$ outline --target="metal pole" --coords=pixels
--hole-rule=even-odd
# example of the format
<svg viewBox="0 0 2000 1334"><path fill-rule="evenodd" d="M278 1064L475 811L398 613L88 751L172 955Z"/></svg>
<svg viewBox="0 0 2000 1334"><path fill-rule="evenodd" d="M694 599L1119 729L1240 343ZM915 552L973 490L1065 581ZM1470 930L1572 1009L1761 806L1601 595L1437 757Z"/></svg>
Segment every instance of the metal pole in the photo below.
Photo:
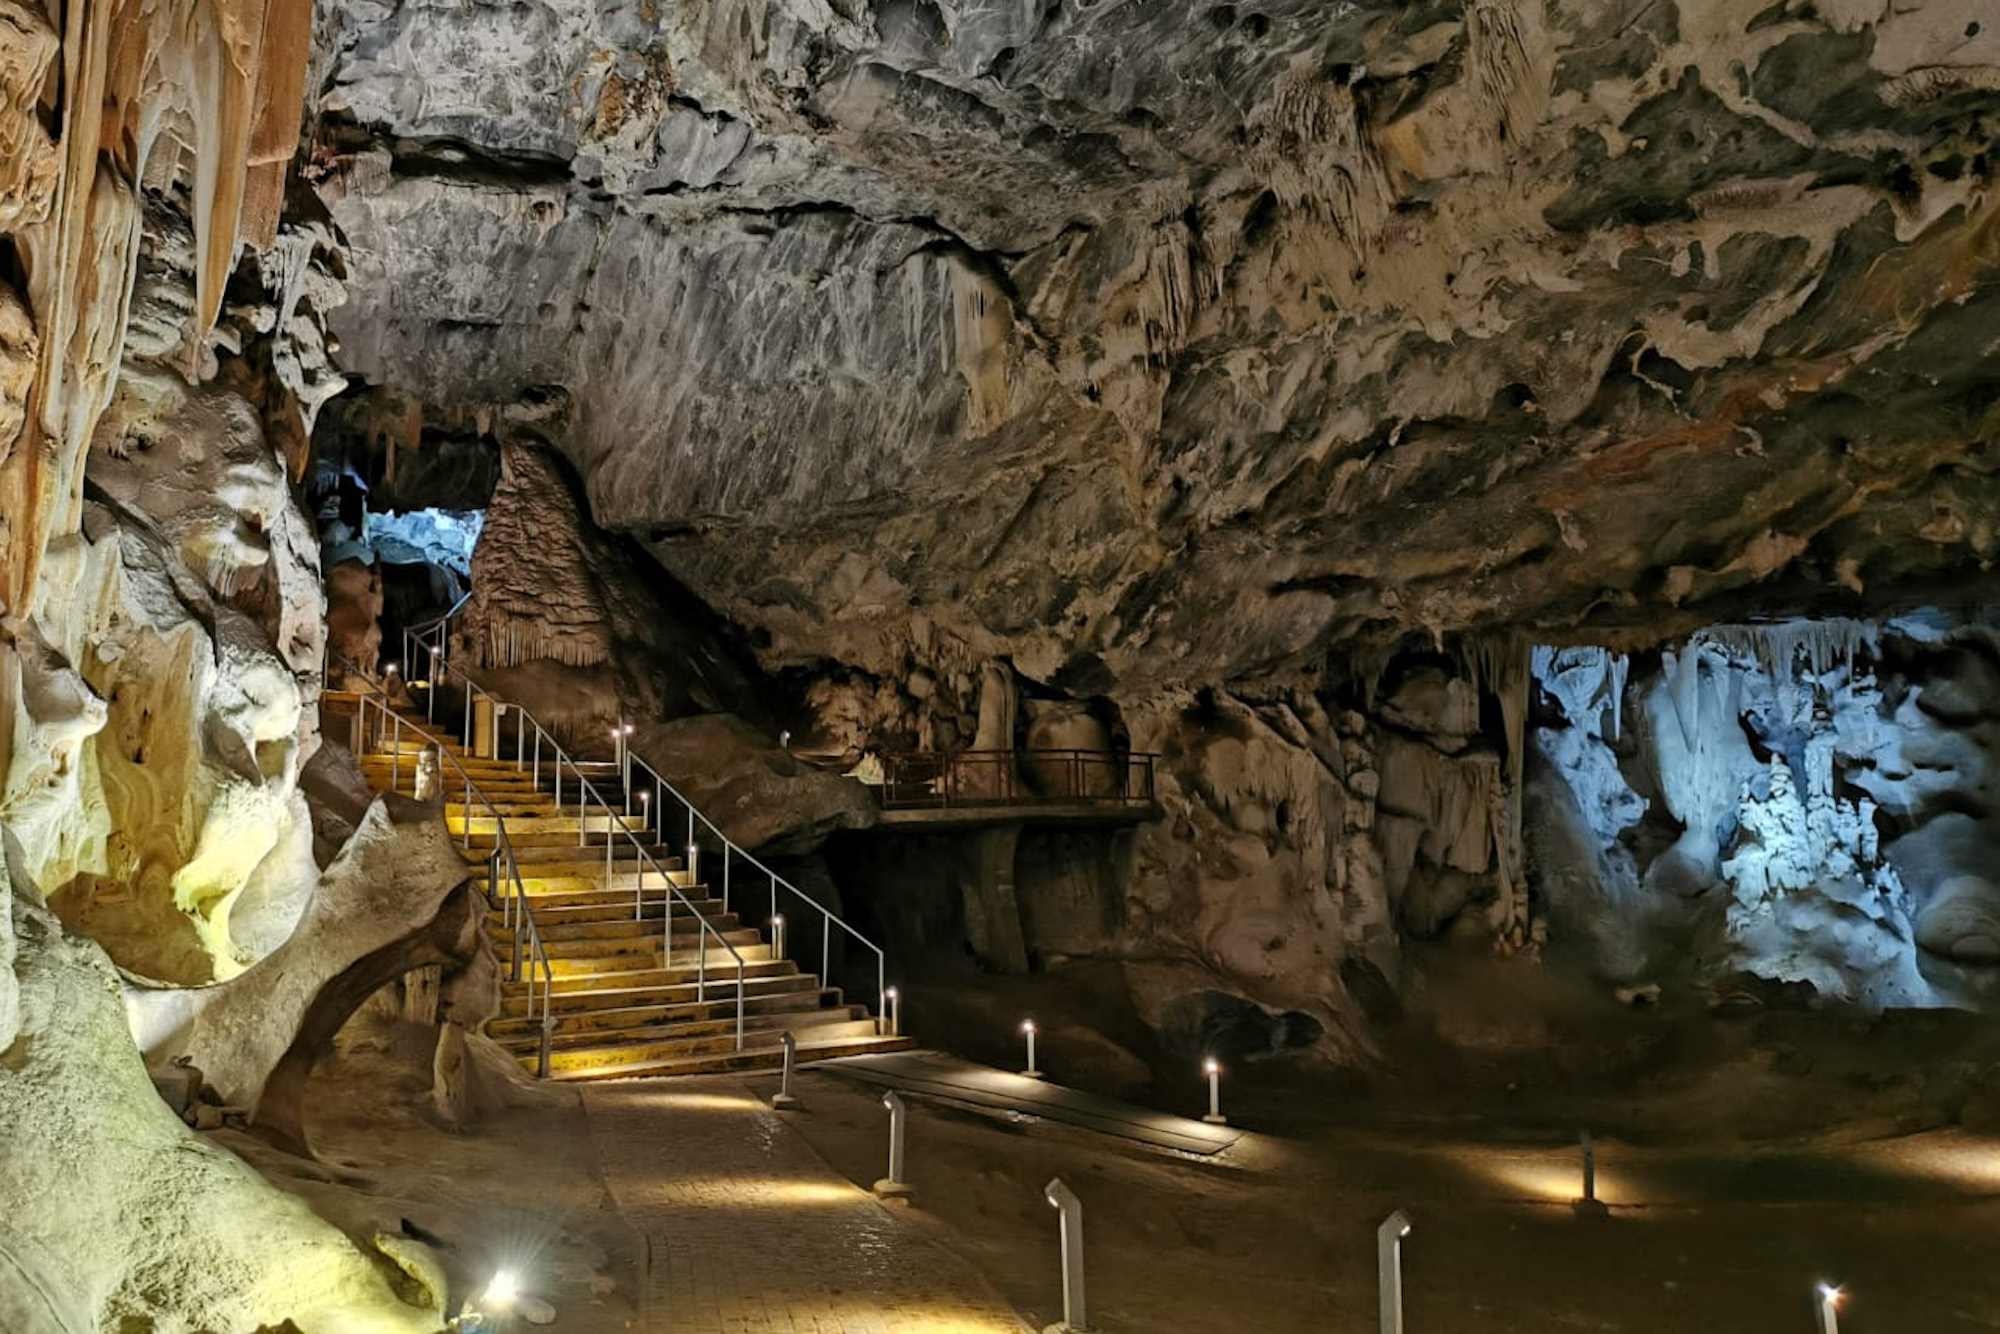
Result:
<svg viewBox="0 0 2000 1334"><path fill-rule="evenodd" d="M400 782L400 757L401 753L400 738L400 714L394 714L392 741L392 778L391 791L398 791Z"/></svg>
<svg viewBox="0 0 2000 1334"><path fill-rule="evenodd" d="M786 957L785 942L785 922L783 916L774 914L771 920L773 947L773 958L782 959Z"/></svg>
<svg viewBox="0 0 2000 1334"><path fill-rule="evenodd" d="M889 1036L900 1036L900 996L899 989L890 986L883 994L883 1002L886 1008L885 1015Z"/></svg>
<svg viewBox="0 0 2000 1334"><path fill-rule="evenodd" d="M462 846L469 849L471 837L472 811L472 788L469 773L465 775L464 798L462 805ZM496 812L496 836L498 832L498 817Z"/></svg>
<svg viewBox="0 0 2000 1334"><path fill-rule="evenodd" d="M1056 1329L1073 1334L1089 1334L1085 1296L1083 1256L1083 1208L1079 1199L1060 1178L1054 1178L1045 1186L1045 1197L1059 1212L1063 1277L1063 1321Z"/></svg>
<svg viewBox="0 0 2000 1334"><path fill-rule="evenodd" d="M1390 1215L1378 1228L1378 1276L1380 1295L1380 1334L1404 1334L1404 1326L1400 1253L1401 1241L1411 1232L1412 1222L1403 1211L1399 1210Z"/></svg>
<svg viewBox="0 0 2000 1334"><path fill-rule="evenodd" d="M1022 1030L1026 1037L1027 1053L1027 1067L1021 1073L1026 1077L1033 1079L1041 1079L1044 1075L1038 1068L1036 1062L1036 1039L1037 1029L1033 1019L1023 1021Z"/></svg>
<svg viewBox="0 0 2000 1334"><path fill-rule="evenodd" d="M1838 1308L1843 1294L1841 1289L1833 1285L1823 1283L1818 1285L1816 1307L1818 1334L1838 1334Z"/></svg>
<svg viewBox="0 0 2000 1334"><path fill-rule="evenodd" d="M873 1184L873 1192L884 1200L907 1200L913 1191L904 1178L906 1114L905 1104L899 1094L893 1090L885 1093L882 1102L890 1114L890 1137L887 1175Z"/></svg>
<svg viewBox="0 0 2000 1334"><path fill-rule="evenodd" d="M1203 1119L1207 1124L1222 1125L1227 1123L1227 1118L1220 1112L1219 1099L1219 1083L1220 1063L1211 1057L1204 1061L1204 1071L1208 1080L1209 1103L1209 1112Z"/></svg>
<svg viewBox="0 0 2000 1334"><path fill-rule="evenodd" d="M802 1104L793 1091L793 1078L796 1059L796 1037L789 1029L781 1034L782 1062L781 1089L772 1099L773 1110L784 1111L800 1110Z"/></svg>
<svg viewBox="0 0 2000 1334"><path fill-rule="evenodd" d="M1582 1203L1596 1203L1594 1141L1592 1132L1587 1129L1581 1132L1582 1178Z"/></svg>

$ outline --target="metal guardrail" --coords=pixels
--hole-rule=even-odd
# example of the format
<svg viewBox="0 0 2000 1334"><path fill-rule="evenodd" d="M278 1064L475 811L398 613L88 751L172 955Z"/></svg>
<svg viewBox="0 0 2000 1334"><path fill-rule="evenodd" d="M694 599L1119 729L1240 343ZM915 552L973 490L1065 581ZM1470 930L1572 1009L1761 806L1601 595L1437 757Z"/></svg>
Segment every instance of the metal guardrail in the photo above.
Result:
<svg viewBox="0 0 2000 1334"><path fill-rule="evenodd" d="M461 847L469 849L474 798L489 812L496 830L496 845L488 859L490 885L509 887L502 897L502 917L513 937L510 981L523 982L523 938L526 942L527 1013L532 1019L536 1006L535 971L540 970L541 1035L538 1054L538 1076L545 1079L549 1076L553 1027L552 1007L553 972L519 873L519 864L501 812L485 795L440 738L402 716L376 679L347 662L349 669L370 685L370 693L357 694L358 707L350 749L358 758L387 735L390 742L391 792L399 788L404 729L436 749L441 762L455 769L463 785ZM370 706L381 714L375 741L369 741L368 723Z"/></svg>
<svg viewBox="0 0 2000 1334"><path fill-rule="evenodd" d="M780 912L781 892L788 896L783 902L787 907L794 900L820 914L822 959L818 975L824 984L829 976L831 942L835 926L875 956L877 975L876 1023L879 1029L887 1014L886 957L883 949L838 915L808 895L727 836L651 765L635 755L620 739L619 763L629 802L636 768L639 774L641 797L647 797L646 779L650 781L649 809L663 816L670 797L684 809L688 863L692 871L702 850L697 826L711 835L722 858L721 893L725 912L729 907L732 890L732 867L738 863L767 882L774 941L782 942L785 922Z"/></svg>
<svg viewBox="0 0 2000 1334"><path fill-rule="evenodd" d="M1080 805L1120 808L1149 808L1155 804L1156 754L1068 749L901 753L882 756L883 782L878 794L883 809L942 809L987 806Z"/></svg>
<svg viewBox="0 0 2000 1334"><path fill-rule="evenodd" d="M626 813L630 813L636 791L646 808L643 813L662 834L668 827L668 798L679 805L673 819L684 828L687 868L693 880L705 853L722 857L719 890L724 912L730 911L738 865L768 888L774 952L783 955L784 923L780 908L796 902L819 914L822 959L818 977L827 982L835 927L875 956L877 976L876 1022L880 1028L887 1013L886 959L885 950L837 914L825 907L733 841L653 766L635 754L628 742L629 726L613 733L615 761ZM540 747L544 736L553 747L556 741L516 705L504 704L468 678L448 657L447 624L466 604L463 598L449 613L404 632L405 654L414 672L417 658L457 678L494 703L496 750L501 728L498 721L502 709L513 708L534 727L536 743L531 763L539 784ZM466 745L472 745L473 695L468 694L464 704ZM561 796L560 763L556 767L558 804ZM741 1027L741 994L739 977L739 1047ZM517 756L525 743L517 736Z"/></svg>
<svg viewBox="0 0 2000 1334"><path fill-rule="evenodd" d="M658 876L664 891L663 968L672 969L674 908L677 902L696 923L696 1002L706 1002L707 940L710 936L734 964L736 999L735 1046L740 1051L746 1043L747 964L741 954L682 891L631 827L629 769L617 764L626 800L622 811L602 797L580 763L523 706L498 699L447 656L446 631L448 616L405 633L406 654L423 657L427 717L434 718L443 682L455 682L462 695L461 745L477 754L476 728L481 700L491 710L493 758L510 759L501 753L506 729L501 720L510 710L515 718L513 764L530 772L532 786L540 788L543 763L550 767L558 811L564 805L564 766L572 772L578 819L578 846L588 844L588 815L593 806L605 813L605 888L613 888L617 835L622 834L634 853L634 921L643 920L647 870ZM698 869L691 855L688 868L690 882ZM725 881L722 907L728 912L728 889Z"/></svg>

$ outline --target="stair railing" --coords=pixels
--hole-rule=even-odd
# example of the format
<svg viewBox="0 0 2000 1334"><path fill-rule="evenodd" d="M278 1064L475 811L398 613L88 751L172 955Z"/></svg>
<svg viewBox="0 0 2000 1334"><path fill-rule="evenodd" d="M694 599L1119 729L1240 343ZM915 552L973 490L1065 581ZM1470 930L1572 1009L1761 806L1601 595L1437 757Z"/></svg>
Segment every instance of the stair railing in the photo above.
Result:
<svg viewBox="0 0 2000 1334"><path fill-rule="evenodd" d="M442 664L447 652L449 623L469 604L471 593L468 589L445 613L404 629L402 635L404 676L406 681L424 680L426 688L426 718L435 722L435 672L431 670L433 664ZM420 652L429 658L424 664L417 661Z"/></svg>
<svg viewBox="0 0 2000 1334"><path fill-rule="evenodd" d="M359 694L352 750L358 756L386 735L390 738L391 792L399 789L404 729L436 749L442 762L453 767L463 784L461 847L469 848L475 799L490 813L496 832L496 845L488 859L489 885L502 888L502 918L512 937L510 981L523 982L524 944L526 953L527 1015L533 1020L537 1003L536 974L540 974L540 1038L538 1054L538 1078L549 1078L554 1021L552 1013L553 971L519 872L519 864L503 816L497 806L480 790L443 740L401 715L374 679L348 663L349 668L370 684L371 693ZM373 743L369 741L368 719L371 706L382 715Z"/></svg>
<svg viewBox="0 0 2000 1334"><path fill-rule="evenodd" d="M470 751L475 749L476 702L483 700L491 710L496 759L504 712L513 711L516 721L514 765L529 768L532 785L539 789L544 747L548 749L557 809L564 807L563 769L566 764L574 776L578 822L578 846L587 844L589 810L594 804L605 816L605 886L613 888L616 836L622 834L635 854L634 921L643 920L647 870L658 876L664 889L663 969L672 970L674 905L678 902L696 922L696 1005L706 1003L707 939L711 937L734 964L736 1001L735 1046L740 1051L746 1042L747 967L743 956L684 893L630 826L627 816L600 795L580 764L523 706L498 699L439 651L430 654L427 693L434 702L441 679L454 679L464 691L463 745ZM688 867L691 883L695 868Z"/></svg>
<svg viewBox="0 0 2000 1334"><path fill-rule="evenodd" d="M795 900L820 913L822 958L819 976L824 984L829 980L830 946L835 926L874 955L877 969L877 1002L875 1010L879 1027L887 1013L886 960L883 949L833 911L806 894L728 836L652 766L621 741L619 749L621 774L629 805L634 769L640 771L640 781L650 779L652 791L650 806L655 819L665 828L665 798L671 796L685 811L686 845L692 870L698 845L697 824L708 831L722 850L721 899L725 913L730 910L732 860L743 864L748 872L768 882L770 911L774 926L774 941L783 939L779 912L781 890L786 894L785 907Z"/></svg>

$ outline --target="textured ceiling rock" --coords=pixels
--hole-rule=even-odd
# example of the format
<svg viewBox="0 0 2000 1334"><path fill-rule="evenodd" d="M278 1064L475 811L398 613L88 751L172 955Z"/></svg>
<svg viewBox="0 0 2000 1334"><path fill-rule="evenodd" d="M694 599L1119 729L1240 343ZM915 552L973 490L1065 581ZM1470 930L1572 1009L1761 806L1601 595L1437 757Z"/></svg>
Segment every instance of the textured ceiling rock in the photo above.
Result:
<svg viewBox="0 0 2000 1334"><path fill-rule="evenodd" d="M1913 586L1982 574L2000 546L1985 350L2000 300L1988 137L2000 99L2000 26L1969 0L1749 8L1724 1L1391 4L1012 4L779 0L451 7L323 0L323 192L355 250L355 298L339 319L351 369L451 408L560 383L577 405L561 444L584 473L595 519L645 537L659 560L730 617L769 632L773 663L831 657L886 672L903 658L918 614L974 657L1009 654L1029 676L1106 688L1281 673L1343 647L1510 626L1617 636L1742 606L1908 596Z"/></svg>

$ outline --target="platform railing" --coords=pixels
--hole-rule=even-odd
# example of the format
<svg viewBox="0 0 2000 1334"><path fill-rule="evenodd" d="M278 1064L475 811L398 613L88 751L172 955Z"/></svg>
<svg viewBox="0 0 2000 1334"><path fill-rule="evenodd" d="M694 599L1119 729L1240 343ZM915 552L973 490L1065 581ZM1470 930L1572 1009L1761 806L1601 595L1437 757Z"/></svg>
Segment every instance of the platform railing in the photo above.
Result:
<svg viewBox="0 0 2000 1334"><path fill-rule="evenodd" d="M502 919L512 937L509 980L527 985L526 1012L533 1020L539 999L541 1033L538 1052L538 1076L545 1079L549 1076L554 1021L552 1013L553 971L519 872L519 863L501 811L478 787L441 738L401 715L376 679L348 664L354 674L370 684L370 692L357 694L358 706L351 749L358 756L374 749L384 738L388 739L391 771L390 791L399 790L405 732L437 751L441 763L453 769L462 786L461 847L469 848L475 802L489 813L495 827L495 846L488 857L489 885L501 890ZM380 716L372 736L369 728L371 707ZM537 972L542 982L538 998L536 986ZM414 773L417 757L409 759Z"/></svg>
<svg viewBox="0 0 2000 1334"><path fill-rule="evenodd" d="M1028 749L893 753L882 757L883 780L878 796L883 809L909 809L1062 804L1124 808L1149 808L1156 804L1155 773L1157 756L1151 753L1073 749Z"/></svg>

